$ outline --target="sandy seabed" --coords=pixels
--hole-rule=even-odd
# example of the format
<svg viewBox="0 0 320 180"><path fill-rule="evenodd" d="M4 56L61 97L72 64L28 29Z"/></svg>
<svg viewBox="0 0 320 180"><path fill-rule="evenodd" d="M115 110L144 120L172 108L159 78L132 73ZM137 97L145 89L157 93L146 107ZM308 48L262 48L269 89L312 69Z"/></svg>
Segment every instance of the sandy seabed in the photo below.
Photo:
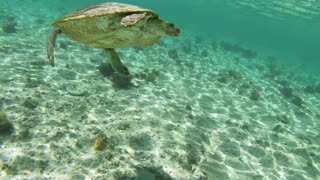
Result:
<svg viewBox="0 0 320 180"><path fill-rule="evenodd" d="M241 52L247 49L222 43L224 39L216 39L190 33L186 31L178 38L165 38L159 43L151 47L139 48L116 49L121 58L134 76L130 79L120 76L108 69L108 63L102 68L99 64L108 62L108 56L100 49L80 45L63 36L58 37L56 52L56 67L49 66L45 51L45 43L50 27L49 23L38 16L30 16L27 21L20 17L16 18L18 30L14 33L0 32L0 118L7 120L13 125L11 131L6 133L3 128L0 137L0 179L7 179L298 179L320 179L320 94L314 84L318 83L319 76L312 76L299 71L299 66L287 67L281 64L281 60L257 52L257 56L247 57Z"/></svg>

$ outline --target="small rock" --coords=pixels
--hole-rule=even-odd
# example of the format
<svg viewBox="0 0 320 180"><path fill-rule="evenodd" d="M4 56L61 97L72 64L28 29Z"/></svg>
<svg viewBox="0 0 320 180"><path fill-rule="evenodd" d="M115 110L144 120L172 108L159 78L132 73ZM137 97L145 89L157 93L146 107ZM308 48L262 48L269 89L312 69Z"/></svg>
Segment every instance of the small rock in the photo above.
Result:
<svg viewBox="0 0 320 180"><path fill-rule="evenodd" d="M8 120L5 112L0 112L0 133L2 134L6 133L10 133L12 131L13 127L12 123Z"/></svg>
<svg viewBox="0 0 320 180"><path fill-rule="evenodd" d="M284 86L280 88L280 92L287 98L288 98L292 97L293 93L293 89L288 86Z"/></svg>
<svg viewBox="0 0 320 180"><path fill-rule="evenodd" d="M107 149L114 149L114 143L110 140L112 139L107 138L105 135L101 134L99 135L98 135L94 142L93 146L96 151L101 151Z"/></svg>
<svg viewBox="0 0 320 180"><path fill-rule="evenodd" d="M150 150L152 149L155 142L150 135L146 133L143 133L138 135L130 137L129 142L129 144L133 149L138 150Z"/></svg>
<svg viewBox="0 0 320 180"><path fill-rule="evenodd" d="M186 110L191 111L192 109L191 105L187 104L189 105L186 105Z"/></svg>
<svg viewBox="0 0 320 180"><path fill-rule="evenodd" d="M24 100L23 105L23 106L29 109L35 109L39 104L38 100L34 98L30 97L28 97Z"/></svg>
<svg viewBox="0 0 320 180"><path fill-rule="evenodd" d="M299 107L302 107L303 103L303 102L302 98L297 96L293 96L291 99L291 103Z"/></svg>
<svg viewBox="0 0 320 180"><path fill-rule="evenodd" d="M289 116L285 115L279 115L278 117L277 115L277 120L278 120L283 123L285 124L289 124L290 121Z"/></svg>
<svg viewBox="0 0 320 180"><path fill-rule="evenodd" d="M99 135L95 140L93 146L96 151L101 151L105 149L106 147L106 145L107 141L105 136L101 135Z"/></svg>
<svg viewBox="0 0 320 180"><path fill-rule="evenodd" d="M260 93L258 91L254 89L255 90L252 90L250 95L249 98L254 101L258 101L260 98Z"/></svg>

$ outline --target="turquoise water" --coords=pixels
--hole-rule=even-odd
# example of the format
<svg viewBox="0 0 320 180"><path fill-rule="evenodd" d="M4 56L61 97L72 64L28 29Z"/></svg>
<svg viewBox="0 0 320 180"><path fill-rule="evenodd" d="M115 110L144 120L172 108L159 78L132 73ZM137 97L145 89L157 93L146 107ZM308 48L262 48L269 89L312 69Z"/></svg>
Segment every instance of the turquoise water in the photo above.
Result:
<svg viewBox="0 0 320 180"><path fill-rule="evenodd" d="M162 19L173 23L183 31L179 37L162 37L159 43L146 47L115 48L123 64L129 69L131 76L123 76L115 71L110 64L112 57L101 49L78 43L62 34L58 35L55 51L55 67L50 66L47 58L46 45L52 21L74 10L105 1L79 1L12 0L0 1L0 179L222 179L320 179L320 56L318 48L320 44L320 2L315 0L302 1L278 0L263 1L199 0L195 1L169 0L160 1L140 0L114 1L136 5L156 11Z"/></svg>

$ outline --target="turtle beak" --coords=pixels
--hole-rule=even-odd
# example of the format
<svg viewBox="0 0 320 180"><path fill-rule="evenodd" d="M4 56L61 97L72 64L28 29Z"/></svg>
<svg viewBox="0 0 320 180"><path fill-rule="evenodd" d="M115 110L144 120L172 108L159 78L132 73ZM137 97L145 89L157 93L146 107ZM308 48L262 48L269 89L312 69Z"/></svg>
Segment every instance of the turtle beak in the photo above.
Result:
<svg viewBox="0 0 320 180"><path fill-rule="evenodd" d="M180 33L181 31L182 30L176 27L175 26L175 25L171 23L167 23L167 27L166 30L167 28L166 34L169 36L178 36Z"/></svg>
<svg viewBox="0 0 320 180"><path fill-rule="evenodd" d="M170 36L176 36L180 35L181 29L174 27L176 28L172 29L173 30L169 33L171 33Z"/></svg>

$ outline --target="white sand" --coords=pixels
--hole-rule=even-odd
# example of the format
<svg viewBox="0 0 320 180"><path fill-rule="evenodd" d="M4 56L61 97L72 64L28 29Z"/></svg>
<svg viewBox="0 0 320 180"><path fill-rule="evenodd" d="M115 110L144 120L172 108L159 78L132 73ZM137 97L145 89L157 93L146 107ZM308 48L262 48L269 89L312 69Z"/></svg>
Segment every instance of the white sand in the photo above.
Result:
<svg viewBox="0 0 320 180"><path fill-rule="evenodd" d="M319 122L320 94L308 94L303 91L308 76L301 73L294 76L289 75L289 69L281 69L281 75L275 78L287 80L294 90L294 94L299 95L304 101L303 107L297 107L281 94L279 90L280 84L265 75L268 73L265 57L258 52L258 57L249 61L241 57L238 62L234 60L239 54L227 52L219 48L215 51L211 47L211 41L196 42L194 35L186 32L178 39L165 39L159 44L139 50L132 48L117 50L123 61L133 74L154 70L159 72L155 82L147 82L139 77L132 80L136 87L127 90L114 88L111 81L100 74L96 67L107 59L100 49L80 45L62 36L58 37L56 53L56 68L49 67L45 52L45 40L50 29L49 23L44 22L32 27L37 17L29 17L32 24L25 22L19 17L18 32L13 34L0 32L0 111L5 112L9 121L13 122L14 130L12 135L0 135L0 179L116 179L134 177L185 179L320 179L320 126ZM86 96L72 96L65 90L64 85L69 85L77 90L89 92ZM106 145L101 152L94 149L94 143L98 136L106 137ZM173 59L167 56L170 49L178 49L178 60ZM261 96L258 101L250 100L250 94L255 88ZM192 43L191 52L186 53L182 50L186 40ZM232 68L241 78L236 80L227 74ZM58 48L61 42L68 44L66 49ZM288 118L287 124L280 121L281 118ZM207 56L201 55L202 50L207 51Z"/></svg>

